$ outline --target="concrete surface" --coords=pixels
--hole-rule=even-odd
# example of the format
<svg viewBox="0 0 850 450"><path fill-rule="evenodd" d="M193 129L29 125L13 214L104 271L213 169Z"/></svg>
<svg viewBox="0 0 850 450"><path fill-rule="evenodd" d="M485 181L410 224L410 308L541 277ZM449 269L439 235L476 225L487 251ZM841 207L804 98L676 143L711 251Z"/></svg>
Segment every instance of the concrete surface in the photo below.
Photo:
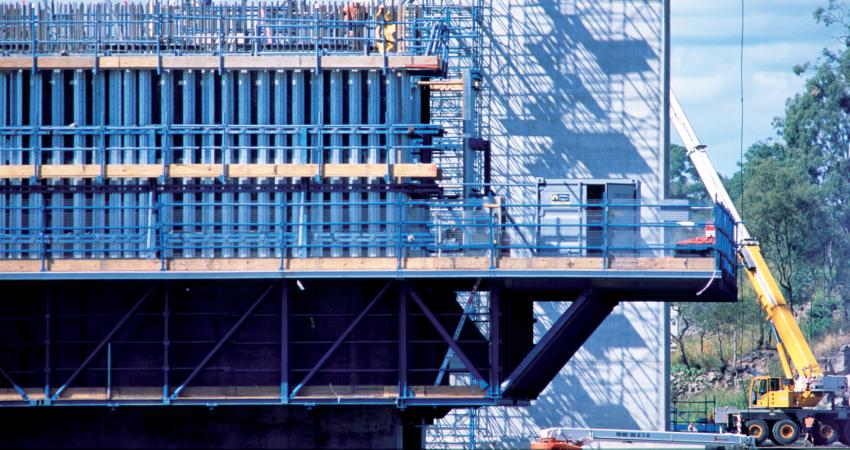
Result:
<svg viewBox="0 0 850 450"><path fill-rule="evenodd" d="M640 181L642 200L650 203L663 198L666 170L665 90L668 76L665 29L666 0L492 0L491 30L485 29L485 48L491 50L485 75L489 91L490 116L485 118L491 129L494 180L498 183L527 183L539 178L633 178ZM667 422L668 387L668 310L664 303L633 303L619 307L531 407L494 409L479 412L480 444L525 445L539 428L555 426L579 426L642 429L664 429ZM543 332L567 305L560 303L536 303L538 334ZM532 199L533 190L517 188L501 193L515 200Z"/></svg>

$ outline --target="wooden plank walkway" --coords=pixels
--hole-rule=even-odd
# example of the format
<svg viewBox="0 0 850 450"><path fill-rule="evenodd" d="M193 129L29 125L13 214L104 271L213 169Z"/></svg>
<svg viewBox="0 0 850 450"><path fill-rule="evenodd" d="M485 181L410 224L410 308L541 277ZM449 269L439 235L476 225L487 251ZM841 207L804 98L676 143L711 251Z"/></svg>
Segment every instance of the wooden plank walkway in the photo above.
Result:
<svg viewBox="0 0 850 450"><path fill-rule="evenodd" d="M217 70L223 65L224 69L241 70L310 70L319 67L323 69L383 69L385 63L383 54L370 55L329 55L318 58L310 55L256 55L226 55L222 57L202 55L168 56L143 55L121 56L42 56L34 58L28 56L12 56L0 57L0 70L15 70L32 69L34 61L37 68L53 70L92 69L146 69L155 70L159 68L170 70L206 69ZM421 56L387 55L386 60L386 67L392 70L438 71L440 67L440 58L436 56Z"/></svg>
<svg viewBox="0 0 850 450"><path fill-rule="evenodd" d="M598 257L538 257L534 258L502 257L497 260L494 271L596 271L600 270L627 271L707 272L715 269L713 258L636 257L632 258L609 258L605 268L605 261ZM424 271L490 270L491 261L489 257L418 257L402 258L400 269L398 259L393 257L365 258L288 258L283 261L285 271L304 272L383 272L401 270L413 272ZM275 272L281 269L281 258L181 258L165 260L165 269L169 272ZM45 261L45 272L56 273L87 273L162 272L162 267L160 259L55 259ZM42 273L42 261L37 259L0 260L0 273Z"/></svg>
<svg viewBox="0 0 850 450"><path fill-rule="evenodd" d="M34 176L39 179L92 179L104 174L106 178L126 179L155 178L165 176L172 178L215 178L224 175L228 178L292 178L321 176L325 178L340 177L356 177L375 178L387 176L402 178L438 178L439 170L436 164L399 163L388 166L387 164L323 164L321 173L318 164L163 164L108 164L103 167L96 164L79 165L67 164L45 164L37 167L29 164L19 165L0 165L0 179L27 179Z"/></svg>

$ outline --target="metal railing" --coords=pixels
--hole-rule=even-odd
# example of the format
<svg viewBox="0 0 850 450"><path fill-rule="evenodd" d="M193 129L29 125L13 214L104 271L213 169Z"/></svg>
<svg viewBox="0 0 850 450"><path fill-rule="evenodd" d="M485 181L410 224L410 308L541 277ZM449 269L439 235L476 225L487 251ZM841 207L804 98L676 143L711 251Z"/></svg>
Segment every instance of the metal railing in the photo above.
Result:
<svg viewBox="0 0 850 450"><path fill-rule="evenodd" d="M120 3L55 2L35 4L8 3L0 5L0 52L11 54L52 55L88 54L99 55L138 53L179 55L186 54L245 54L314 53L318 54L387 53L410 55L444 55L447 20L442 20L431 12L426 20L404 10L413 6L361 2L320 0L316 1L274 1L207 4L183 3L175 6L166 2Z"/></svg>
<svg viewBox="0 0 850 450"><path fill-rule="evenodd" d="M686 257L713 259L713 268L734 277L735 263L733 224L727 211L719 207L693 208L695 220L673 222L661 220L660 205L604 202L574 205L573 215L552 216L564 206L529 203L492 202L485 200L417 199L397 191L369 192L349 188L336 192L303 192L303 186L290 184L227 185L216 191L202 192L152 185L125 186L121 193L104 186L84 196L84 204L75 193L50 192L50 185L38 192L17 193L9 185L0 192L0 259L33 259L198 258L349 258L388 257L401 259L475 257L494 270L504 258L587 258L598 263L598 269L627 268L641 258ZM682 243L689 238L704 236L713 227L715 239L696 244Z"/></svg>

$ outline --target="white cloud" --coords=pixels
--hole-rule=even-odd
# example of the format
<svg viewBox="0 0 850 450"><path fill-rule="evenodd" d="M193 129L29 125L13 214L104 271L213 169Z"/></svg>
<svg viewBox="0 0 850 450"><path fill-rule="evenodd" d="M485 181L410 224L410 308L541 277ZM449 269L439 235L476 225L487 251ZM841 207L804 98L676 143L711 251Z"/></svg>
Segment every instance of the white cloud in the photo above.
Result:
<svg viewBox="0 0 850 450"><path fill-rule="evenodd" d="M672 2L671 83L702 141L708 145L718 170L728 175L736 169L740 146L739 138L741 114L739 70L740 0L721 0L710 2L687 0ZM746 2L746 33L744 53L744 147L761 140L776 137L772 125L773 118L783 114L786 99L801 89L805 78L794 75L791 70L794 65L816 60L824 47L835 46L835 33L814 22L811 13L818 3L801 0L776 0L772 1Z"/></svg>

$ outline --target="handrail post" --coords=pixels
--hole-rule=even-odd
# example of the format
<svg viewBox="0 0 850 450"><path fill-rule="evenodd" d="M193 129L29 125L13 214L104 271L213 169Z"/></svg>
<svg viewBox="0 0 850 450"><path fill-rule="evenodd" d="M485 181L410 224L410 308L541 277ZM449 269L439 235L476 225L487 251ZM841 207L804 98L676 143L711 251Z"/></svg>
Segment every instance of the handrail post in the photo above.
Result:
<svg viewBox="0 0 850 450"><path fill-rule="evenodd" d="M397 193L398 202L397 203L397 217L396 221L397 231L397 241L396 245L397 249L397 270L400 271L402 270L402 265L403 237L402 229L403 221L403 197L401 193Z"/></svg>
<svg viewBox="0 0 850 450"><path fill-rule="evenodd" d="M47 253L47 231L46 227L47 219L47 212L45 202L45 197L42 192L40 195L40 214L41 218L40 222L41 246L40 252L41 262L41 271L46 273L47 269L46 261Z"/></svg>
<svg viewBox="0 0 850 450"><path fill-rule="evenodd" d="M603 192L602 201L602 244L603 266L603 270L607 270L609 257L608 252L609 248L608 241L608 221L609 207L607 191Z"/></svg>
<svg viewBox="0 0 850 450"><path fill-rule="evenodd" d="M167 270L166 264L165 245L165 225L163 213L164 211L164 206L162 200L162 196L157 196L157 221L156 228L159 232L158 247L158 251L160 259L161 271L164 272ZM154 224L150 225L154 227Z"/></svg>
<svg viewBox="0 0 850 450"><path fill-rule="evenodd" d="M287 250L286 243L287 214L287 193L284 191L281 196L282 200L280 205L281 209L280 236L280 271L285 271L286 251Z"/></svg>
<svg viewBox="0 0 850 450"><path fill-rule="evenodd" d="M496 234L494 228L495 223L494 220L494 215L492 210L488 212L489 226L489 240L490 262L490 269L495 271L496 267Z"/></svg>

